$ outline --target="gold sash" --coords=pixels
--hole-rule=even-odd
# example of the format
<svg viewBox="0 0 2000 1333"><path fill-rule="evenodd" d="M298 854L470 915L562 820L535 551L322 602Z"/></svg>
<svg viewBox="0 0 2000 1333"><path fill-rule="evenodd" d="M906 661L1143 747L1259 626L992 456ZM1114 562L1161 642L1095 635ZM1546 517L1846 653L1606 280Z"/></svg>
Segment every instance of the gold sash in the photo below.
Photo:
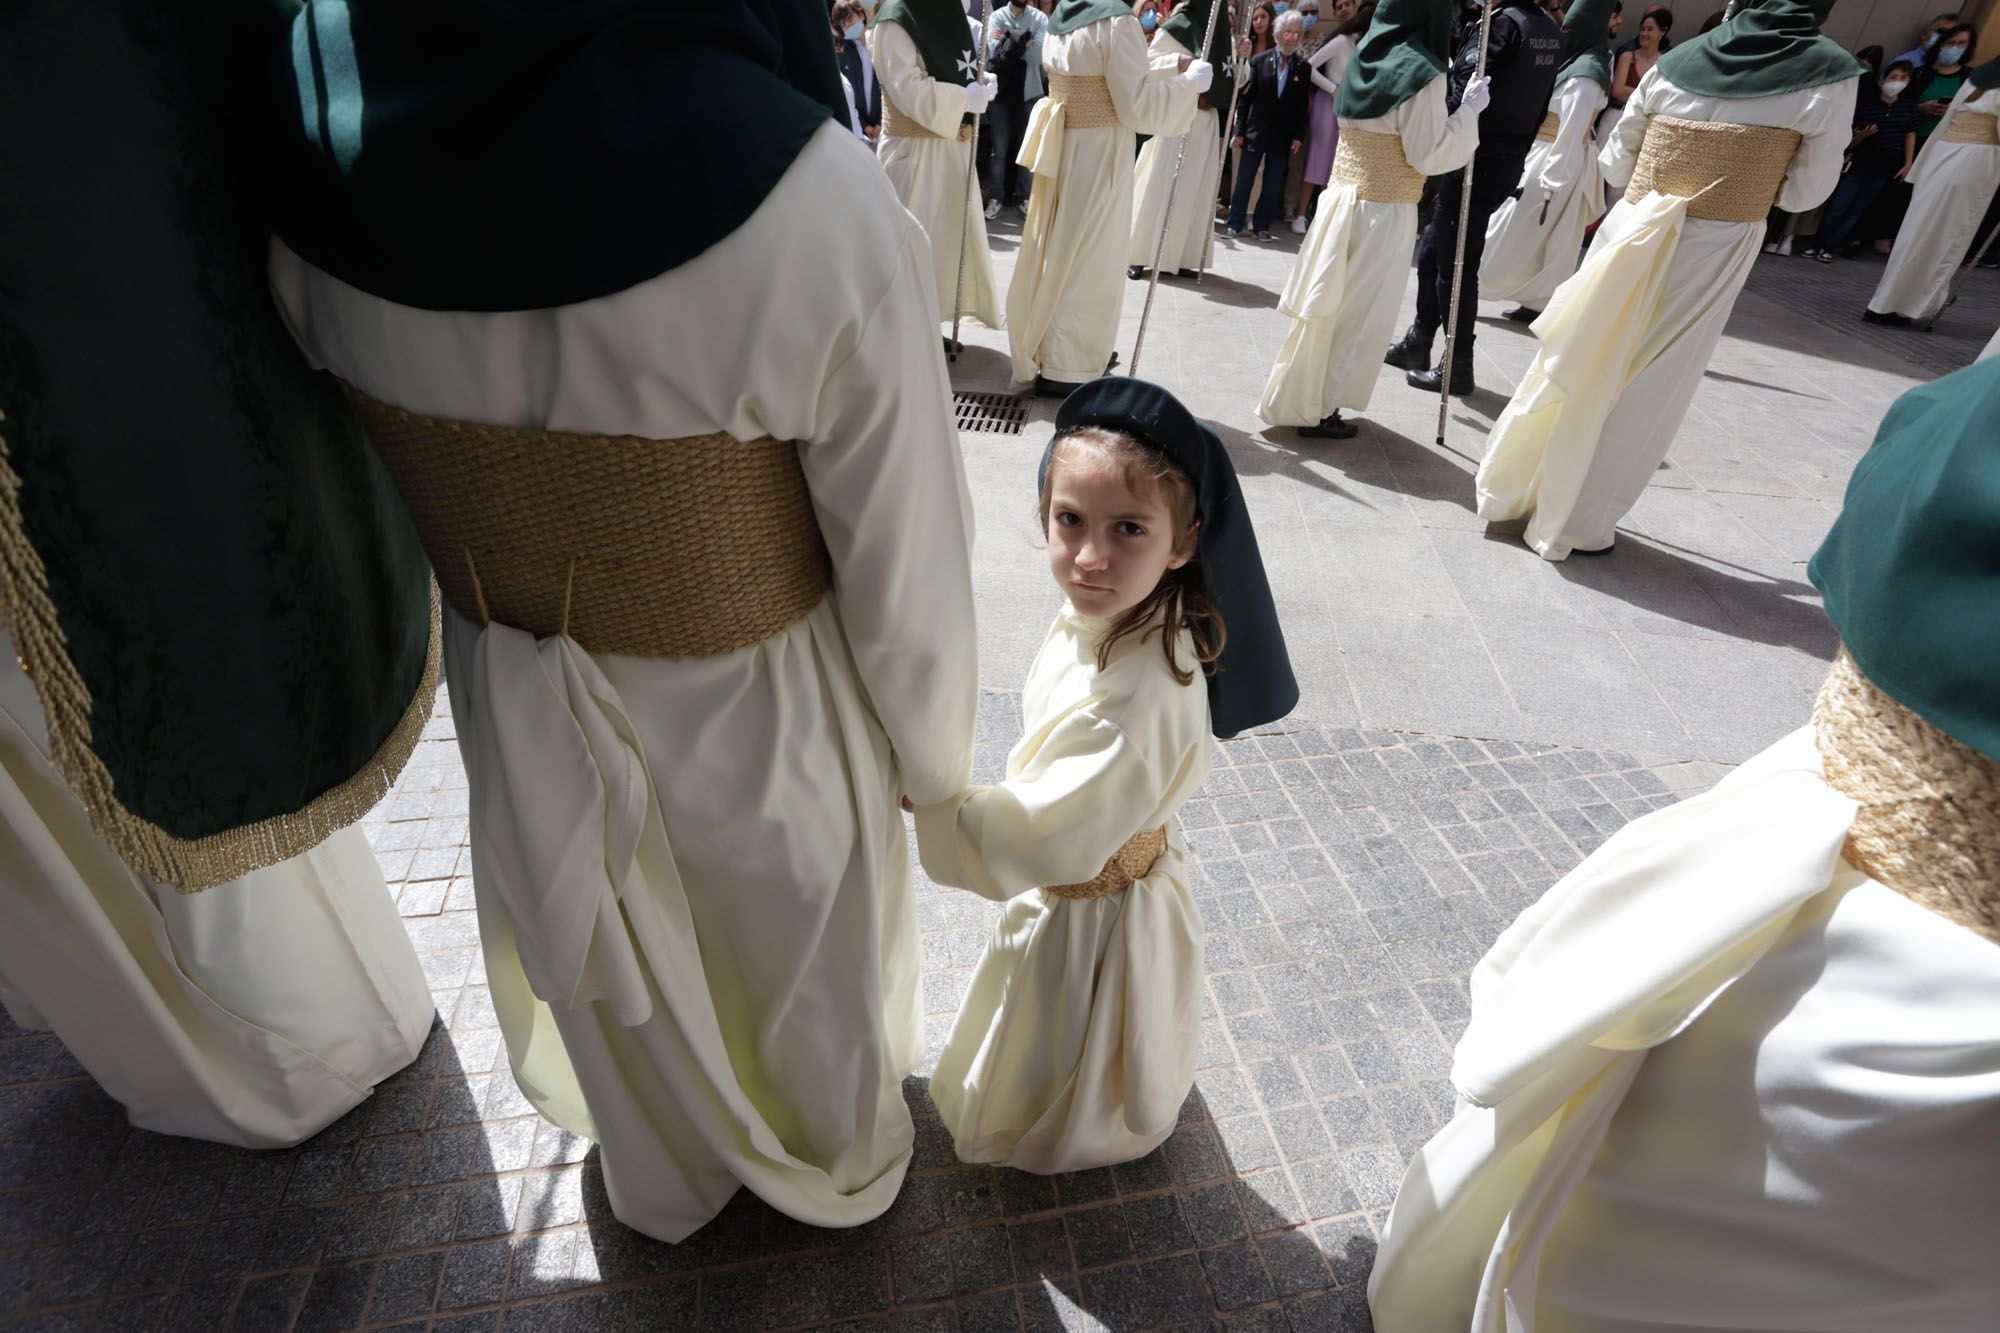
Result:
<svg viewBox="0 0 2000 1333"><path fill-rule="evenodd" d="M544 637L563 633L591 651L662 658L711 657L763 642L801 619L819 603L831 585L830 564L794 443L769 439L744 442L719 434L663 440L512 428L423 416L378 402L348 387L371 440L410 511L444 597L463 615L482 624L496 621Z"/></svg>
<svg viewBox="0 0 2000 1333"><path fill-rule="evenodd" d="M882 133L888 138L939 139L943 138L921 122L903 112L885 95L882 101ZM972 137L972 124L961 122L956 135L957 141L963 143L970 142Z"/></svg>
<svg viewBox="0 0 2000 1333"><path fill-rule="evenodd" d="M1167 827L1163 826L1136 834L1115 852L1098 875L1088 883L1044 886L1045 893L1072 900L1084 900L1114 895L1127 889L1147 874L1167 845Z"/></svg>
<svg viewBox="0 0 2000 1333"><path fill-rule="evenodd" d="M1080 129L1114 126L1120 123L1105 79L1100 76L1075 76L1048 72L1049 95L1063 107L1067 128Z"/></svg>
<svg viewBox="0 0 2000 1333"><path fill-rule="evenodd" d="M1557 137L1560 123L1560 115L1554 111L1549 111L1536 132L1535 139L1539 142L1554 142Z"/></svg>
<svg viewBox="0 0 2000 1333"><path fill-rule="evenodd" d="M1699 219L1741 222L1762 221L1768 215L1802 135L1792 130L1655 116L1648 121L1637 164L1625 195L1627 202L1638 203L1649 191L1688 199L1687 216Z"/></svg>
<svg viewBox="0 0 2000 1333"><path fill-rule="evenodd" d="M1961 110L1953 113L1942 135L1944 142L1989 146L2000 146L2000 117L1990 114L1965 111Z"/></svg>
<svg viewBox="0 0 2000 1333"><path fill-rule="evenodd" d="M1408 164L1399 134L1343 129L1338 140L1332 174L1333 183L1352 185L1360 199L1374 202L1415 203L1421 198L1426 178Z"/></svg>

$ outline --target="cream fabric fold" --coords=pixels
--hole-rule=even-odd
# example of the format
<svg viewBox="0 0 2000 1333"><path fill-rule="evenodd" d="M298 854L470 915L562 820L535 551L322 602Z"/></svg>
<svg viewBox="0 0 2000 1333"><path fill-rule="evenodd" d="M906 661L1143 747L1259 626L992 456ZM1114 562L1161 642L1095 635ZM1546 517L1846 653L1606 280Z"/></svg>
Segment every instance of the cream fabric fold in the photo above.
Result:
<svg viewBox="0 0 2000 1333"><path fill-rule="evenodd" d="M1369 1287L1375 1322L1387 1333L1532 1328L1534 1276L1543 1246L1608 1131L1648 1051L1684 1031L1722 991L1756 963L1802 906L1834 884L1856 805L1825 785L1810 728L1804 728L1748 762L1710 791L1629 824L1522 915L1474 970L1473 1017L1456 1050L1451 1080L1469 1104L1412 1161L1388 1221Z"/></svg>
<svg viewBox="0 0 2000 1333"><path fill-rule="evenodd" d="M938 137L883 136L877 155L898 197L923 228L930 242L940 322L953 319L953 299L960 286L961 237L964 241L963 313L996 330L1002 326L1001 301L992 268L978 185L966 168L976 145L956 138L966 107L965 87L938 82L929 76L912 40L899 23L880 23L871 28L869 42L884 96Z"/></svg>
<svg viewBox="0 0 2000 1333"><path fill-rule="evenodd" d="M1543 309L1558 285L1576 271L1589 227L1605 214L1605 185L1591 131L1599 112L1607 105L1607 92L1593 79L1585 77L1566 80L1555 89L1551 108L1560 116L1555 140L1537 143L1525 160L1519 196L1503 202L1489 221L1480 275L1481 295L1491 300L1510 300L1534 310Z"/></svg>
<svg viewBox="0 0 2000 1333"><path fill-rule="evenodd" d="M138 1128L254 1148L288 1147L316 1134L366 1099L374 1086L413 1060L429 1033L434 1011L424 976L363 833L350 827L298 857L191 895L140 878L92 830L88 813L47 757L44 714L8 640L0 643L0 973L0 992L17 1024L53 1030Z"/></svg>
<svg viewBox="0 0 2000 1333"><path fill-rule="evenodd" d="M1275 426L1310 426L1338 409L1361 410L1369 406L1407 281L1408 261L1416 236L1417 205L1360 200L1354 186L1335 181L1326 186L1279 300L1279 309L1292 320L1257 409L1260 419ZM1441 75L1383 117L1341 123L1342 132L1397 134L1409 164L1424 175L1437 175L1463 166L1477 147L1477 118L1447 113L1445 76Z"/></svg>
<svg viewBox="0 0 2000 1333"><path fill-rule="evenodd" d="M1211 753L1206 693L1199 678L1183 687L1169 673L1156 634L1121 641L1105 671L1096 670L1095 647L1105 626L1064 607L1031 667L1023 695L1024 736L1009 756L1006 781L918 809L917 826L922 863L933 879L1008 904L975 972L932 1076L931 1094L962 1158L1046 1174L1086 1169L1144 1156L1171 1134L1193 1082L1203 993L1202 924L1188 885L1184 845L1176 827L1148 874L1119 895L1079 901L1040 892L1039 885L1085 883L1134 833L1164 824L1206 778Z"/></svg>
<svg viewBox="0 0 2000 1333"><path fill-rule="evenodd" d="M1044 73L1104 78L1119 124L1071 129L1060 102L1052 95L1037 103L1016 160L1036 177L1005 303L1014 381L1029 381L1040 375L1068 383L1083 383L1104 373L1115 343L1127 281L1124 272L1132 231L1135 132L1170 137L1188 132L1198 96L1187 74L1160 75L1149 69L1145 37L1135 17L1119 16L1044 39Z"/></svg>

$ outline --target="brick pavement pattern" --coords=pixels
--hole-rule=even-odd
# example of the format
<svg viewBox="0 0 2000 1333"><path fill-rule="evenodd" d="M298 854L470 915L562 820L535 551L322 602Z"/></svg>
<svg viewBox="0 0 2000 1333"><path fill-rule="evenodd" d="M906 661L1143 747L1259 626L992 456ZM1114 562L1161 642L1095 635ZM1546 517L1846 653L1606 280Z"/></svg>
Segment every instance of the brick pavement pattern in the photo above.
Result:
<svg viewBox="0 0 2000 1333"><path fill-rule="evenodd" d="M715 1222L679 1247L653 1242L611 1220L591 1145L539 1120L513 1084L483 977L469 874L463 773L442 711L396 790L366 823L438 1002L440 1019L419 1060L338 1124L295 1150L255 1153L133 1130L52 1036L7 1029L0 1037L0 1316L24 1329L251 1330L400 1327L445 1330L848 1328L951 1331L1135 1328L1362 1329L1374 1239L1406 1158L1450 1114L1449 1049L1468 1017L1465 974L1504 923L1614 828L1708 778L1701 764L1649 768L1628 754L1292 723L1220 745L1212 780L1184 810L1196 897L1207 923L1209 980L1198 1082L1175 1135L1153 1155L1125 1166L1053 1178L958 1164L918 1074L907 1087L919 1119L912 1175L889 1214L854 1232L819 1231L788 1220L743 1192ZM928 1026L941 1037L999 908L983 899L919 882ZM989 691L982 702L978 768L991 781L1019 728L1018 695Z"/></svg>

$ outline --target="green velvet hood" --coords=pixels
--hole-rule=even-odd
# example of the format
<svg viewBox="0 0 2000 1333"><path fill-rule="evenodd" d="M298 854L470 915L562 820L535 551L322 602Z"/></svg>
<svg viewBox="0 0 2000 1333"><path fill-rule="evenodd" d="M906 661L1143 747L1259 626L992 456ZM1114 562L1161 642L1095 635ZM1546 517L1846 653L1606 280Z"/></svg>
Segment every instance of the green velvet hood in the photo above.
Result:
<svg viewBox="0 0 2000 1333"><path fill-rule="evenodd" d="M1213 66L1212 84L1206 95L1212 107L1226 108L1233 91L1230 27L1232 13L1227 0L1186 0L1183 4L1162 23L1160 30L1166 32L1189 51L1199 54ZM1214 35L1205 54L1199 52L1202 36L1208 22L1210 9L1216 3L1225 4L1224 13L1217 19Z"/></svg>
<svg viewBox="0 0 2000 1333"><path fill-rule="evenodd" d="M875 16L875 23L894 23L903 28L915 45L929 75L934 81L962 86L970 83L977 68L968 16L957 0L884 0Z"/></svg>
<svg viewBox="0 0 2000 1333"><path fill-rule="evenodd" d="M736 230L764 200L810 138L830 119L848 118L824 4L812 0L308 0L270 62L269 165L278 234L303 258L365 292L401 304L437 310L504 311L554 307L610 295L672 270Z"/></svg>
<svg viewBox="0 0 2000 1333"><path fill-rule="evenodd" d="M1836 0L1740 0L1734 16L1711 31L1678 44L1659 58L1657 66L1663 78L1698 95L1729 99L1750 99L1829 84L1858 76L1864 70L1858 59L1819 31Z"/></svg>
<svg viewBox="0 0 2000 1333"><path fill-rule="evenodd" d="M283 41L290 8L266 0L17 0L7 7L0 65L0 177L9 183L0 233L0 609L47 716L50 755L106 839L141 875L185 889L210 886L302 853L368 811L385 793L422 732L438 683L435 612L425 558L406 513L334 383L310 368L280 320L265 279L269 232L258 138L260 70Z"/></svg>
<svg viewBox="0 0 2000 1333"><path fill-rule="evenodd" d="M1451 48L1452 10L1450 0L1381 0L1340 84L1335 111L1342 121L1376 118L1387 114L1447 70Z"/></svg>
<svg viewBox="0 0 2000 1333"><path fill-rule="evenodd" d="M1566 12L1563 24L1564 47L1555 81L1558 85L1573 78L1590 78L1609 91L1613 71L1608 32L1609 21L1615 0L1576 0Z"/></svg>
<svg viewBox="0 0 2000 1333"><path fill-rule="evenodd" d="M2000 760L2000 452L1996 452L1996 422L2000 422L2000 359L1988 359L1905 393L1890 409L1850 480L1842 511L1808 567L1809 577L1823 594L1826 612L1861 672L1879 688L1929 722L1987 757Z"/></svg>
<svg viewBox="0 0 2000 1333"><path fill-rule="evenodd" d="M1053 35L1062 35L1097 21L1123 16L1136 19L1134 7L1130 0L1059 0L1049 17L1047 31Z"/></svg>

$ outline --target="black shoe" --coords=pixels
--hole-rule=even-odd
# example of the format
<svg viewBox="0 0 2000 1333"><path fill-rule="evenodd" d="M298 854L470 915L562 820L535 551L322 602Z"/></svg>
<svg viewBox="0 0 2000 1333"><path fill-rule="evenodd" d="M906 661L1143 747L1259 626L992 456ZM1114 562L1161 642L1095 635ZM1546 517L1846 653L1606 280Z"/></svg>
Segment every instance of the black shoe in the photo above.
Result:
<svg viewBox="0 0 2000 1333"><path fill-rule="evenodd" d="M1569 552L1573 556L1601 556L1610 554L1615 548L1615 541L1600 548L1574 548Z"/></svg>
<svg viewBox="0 0 2000 1333"><path fill-rule="evenodd" d="M1530 324L1540 317L1541 311L1532 309L1522 305L1504 312L1502 317L1509 321L1524 324Z"/></svg>
<svg viewBox="0 0 2000 1333"><path fill-rule="evenodd" d="M1129 265L1126 270L1126 276L1133 281L1146 281L1147 272L1143 265Z"/></svg>
<svg viewBox="0 0 2000 1333"><path fill-rule="evenodd" d="M1406 384L1433 394L1439 392L1443 383L1443 366L1441 362L1437 367L1406 372ZM1471 363L1466 363L1453 366L1450 387L1451 396L1461 398L1470 397L1476 390Z"/></svg>
<svg viewBox="0 0 2000 1333"><path fill-rule="evenodd" d="M1254 235L1255 239L1262 242L1269 242L1275 239L1274 234L1267 228L1255 231Z"/></svg>
<svg viewBox="0 0 2000 1333"><path fill-rule="evenodd" d="M1297 428L1301 437L1338 440L1352 439L1358 435L1358 426L1344 419L1337 410L1316 424Z"/></svg>
<svg viewBox="0 0 2000 1333"><path fill-rule="evenodd" d="M1410 371L1427 370L1431 363L1431 346L1434 335L1423 334L1414 324L1400 340L1389 348L1384 357L1385 364Z"/></svg>
<svg viewBox="0 0 2000 1333"><path fill-rule="evenodd" d="M1194 269L1182 268L1177 271L1175 275L1179 278L1193 280L1198 280L1201 276L1200 270Z"/></svg>
<svg viewBox="0 0 2000 1333"><path fill-rule="evenodd" d="M1064 399L1081 385L1064 382L1053 381L1044 376L1037 375L1034 382L1034 396L1046 398Z"/></svg>
<svg viewBox="0 0 2000 1333"><path fill-rule="evenodd" d="M1878 312L1865 308L1861 317L1864 322L1895 327L1910 327L1913 322L1909 317L1894 312L1886 313Z"/></svg>
<svg viewBox="0 0 2000 1333"><path fill-rule="evenodd" d="M1109 375L1119 362L1119 355L1115 350L1110 356L1105 366L1104 374Z"/></svg>

